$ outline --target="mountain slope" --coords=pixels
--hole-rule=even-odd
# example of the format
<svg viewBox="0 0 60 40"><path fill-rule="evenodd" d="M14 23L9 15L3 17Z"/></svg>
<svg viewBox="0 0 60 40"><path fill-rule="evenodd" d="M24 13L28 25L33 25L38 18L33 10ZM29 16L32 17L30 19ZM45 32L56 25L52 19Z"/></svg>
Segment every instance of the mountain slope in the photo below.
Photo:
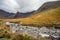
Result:
<svg viewBox="0 0 60 40"><path fill-rule="evenodd" d="M14 18L15 14L14 13L10 13L0 9L0 17L1 19L10 18Z"/></svg>
<svg viewBox="0 0 60 40"><path fill-rule="evenodd" d="M0 9L0 19L7 19L18 18L24 18L29 16L33 14L34 14L35 11L24 13L16 12L18 13L10 13Z"/></svg>
<svg viewBox="0 0 60 40"><path fill-rule="evenodd" d="M54 9L55 8L60 7L60 1L50 1L52 2L47 2L42 5L37 11L38 12L45 11L50 9Z"/></svg>
<svg viewBox="0 0 60 40"><path fill-rule="evenodd" d="M21 19L20 22L22 22L22 24L26 25L30 25L34 26L32 25L39 26L46 26L56 24L60 24L60 6L59 8L53 9L39 13L35 13L37 14L31 16L31 17Z"/></svg>
<svg viewBox="0 0 60 40"><path fill-rule="evenodd" d="M17 15L16 13L15 18L25 18L35 14L40 12L52 9L59 7L60 7L60 1L50 1L52 2L47 2L45 3L36 11L29 12L25 13L21 13L17 12Z"/></svg>
<svg viewBox="0 0 60 40"><path fill-rule="evenodd" d="M7 18L25 18L35 14L40 12L52 9L59 7L60 7L60 1L54 1L50 2L47 2L42 5L37 11L28 12L26 13L22 13L18 12L14 14L15 13L10 13L0 9L0 18L4 19Z"/></svg>
<svg viewBox="0 0 60 40"><path fill-rule="evenodd" d="M14 17L15 18L25 18L33 14L34 14L35 11L33 11L31 12L23 13L17 12Z"/></svg>
<svg viewBox="0 0 60 40"><path fill-rule="evenodd" d="M45 3L36 11L29 12L25 13L21 13L17 12L17 15L16 13L15 18L25 18L35 14L40 12L52 9L59 7L60 7L60 1L50 1L52 2L47 2Z"/></svg>
<svg viewBox="0 0 60 40"><path fill-rule="evenodd" d="M24 25L31 26L41 27L44 26L50 27L54 26L55 27L59 27L60 29L60 7L58 8L57 8L46 11L38 13L36 13L36 14L26 18L22 18L14 19L0 19L0 22L5 22L3 24L6 22L12 22ZM2 26L3 26L3 25L2 24Z"/></svg>

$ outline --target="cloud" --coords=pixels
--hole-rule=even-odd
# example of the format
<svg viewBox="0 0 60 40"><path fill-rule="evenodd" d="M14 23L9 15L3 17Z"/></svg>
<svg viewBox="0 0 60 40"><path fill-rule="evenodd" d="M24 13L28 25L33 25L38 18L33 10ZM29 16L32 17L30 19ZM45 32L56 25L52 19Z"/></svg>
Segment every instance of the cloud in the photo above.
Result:
<svg viewBox="0 0 60 40"><path fill-rule="evenodd" d="M0 3L1 5L0 5L0 9L2 9L9 12L14 12L14 13L17 12L17 10L21 7L18 4L15 0L4 0L5 1L1 0L0 2L2 3ZM2 1L2 2L1 1Z"/></svg>
<svg viewBox="0 0 60 40"><path fill-rule="evenodd" d="M2 9L6 11L16 13L17 11L22 12L29 12L35 10L37 10L44 2L51 1L57 1L55 0L0 0L0 9Z"/></svg>

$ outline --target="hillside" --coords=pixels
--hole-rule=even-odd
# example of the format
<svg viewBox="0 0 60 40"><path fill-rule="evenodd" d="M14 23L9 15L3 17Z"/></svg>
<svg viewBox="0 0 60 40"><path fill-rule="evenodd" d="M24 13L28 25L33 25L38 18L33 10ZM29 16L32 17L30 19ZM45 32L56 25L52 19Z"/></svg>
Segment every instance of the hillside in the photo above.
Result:
<svg viewBox="0 0 60 40"><path fill-rule="evenodd" d="M49 10L39 13L34 14L36 15L31 15L31 16L27 18L23 18L13 19L0 19L0 38L3 38L9 40L9 39L14 40L12 39L16 40L14 39L18 40L22 39L23 40L27 39L28 40L35 40L35 38L31 37L31 39L28 35L27 37L25 36L20 35L10 34L9 30L9 26L8 26L4 23L8 22L12 22L24 25L31 26L33 26L36 27L34 26L39 27L45 26L48 27L54 27L52 26L60 28L60 7L58 8ZM42 38L39 40L45 40L46 38ZM47 40L48 40L49 39L47 39Z"/></svg>
<svg viewBox="0 0 60 40"><path fill-rule="evenodd" d="M36 13L36 14L31 16L27 18L21 19L22 24L28 25L41 26L50 26L50 27L56 24L60 24L60 6L59 8L48 10L40 13Z"/></svg>
<svg viewBox="0 0 60 40"><path fill-rule="evenodd" d="M56 27L60 27L60 7L58 8L49 10L39 13L34 14L36 15L32 15L29 17L25 18L13 19L0 19L1 22L13 22L18 23L23 25L34 26L40 26L38 27L42 26L46 26L50 27L48 26L52 27L54 24Z"/></svg>
<svg viewBox="0 0 60 40"><path fill-rule="evenodd" d="M48 10L54 9L58 7L60 7L60 1L52 1L50 2L45 2L38 10L30 12L24 13L19 12L15 13L10 13L4 10L0 9L0 19L8 19L9 18L10 19L15 18L19 19L17 18L25 18L35 14L41 12Z"/></svg>
<svg viewBox="0 0 60 40"><path fill-rule="evenodd" d="M60 7L60 1L52 1L50 2L46 2L36 11L39 12L40 12L52 9L59 7Z"/></svg>
<svg viewBox="0 0 60 40"><path fill-rule="evenodd" d="M29 16L33 14L34 14L35 11L24 13L19 12L15 13L10 13L4 10L0 9L0 19L8 19L19 18L24 18Z"/></svg>
<svg viewBox="0 0 60 40"><path fill-rule="evenodd" d="M33 14L34 14L35 11L30 12L25 13L17 12L14 17L15 18L25 18Z"/></svg>
<svg viewBox="0 0 60 40"><path fill-rule="evenodd" d="M15 14L14 13L10 13L0 9L0 19L1 19L5 18L3 19L10 18L14 18Z"/></svg>
<svg viewBox="0 0 60 40"><path fill-rule="evenodd" d="M45 2L38 10L30 12L24 13L20 13L18 12L15 16L15 18L23 18L28 17L37 13L40 12L52 9L59 7L60 7L60 1L52 1L50 2Z"/></svg>

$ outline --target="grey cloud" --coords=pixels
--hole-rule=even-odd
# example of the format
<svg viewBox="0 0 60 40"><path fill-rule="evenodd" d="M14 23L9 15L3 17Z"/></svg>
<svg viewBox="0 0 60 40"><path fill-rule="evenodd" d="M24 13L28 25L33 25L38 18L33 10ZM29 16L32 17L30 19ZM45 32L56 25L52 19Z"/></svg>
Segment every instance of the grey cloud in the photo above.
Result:
<svg viewBox="0 0 60 40"><path fill-rule="evenodd" d="M6 11L16 13L17 11L22 12L29 12L35 10L37 10L44 2L51 1L58 1L56 0L0 0L0 9L2 9Z"/></svg>

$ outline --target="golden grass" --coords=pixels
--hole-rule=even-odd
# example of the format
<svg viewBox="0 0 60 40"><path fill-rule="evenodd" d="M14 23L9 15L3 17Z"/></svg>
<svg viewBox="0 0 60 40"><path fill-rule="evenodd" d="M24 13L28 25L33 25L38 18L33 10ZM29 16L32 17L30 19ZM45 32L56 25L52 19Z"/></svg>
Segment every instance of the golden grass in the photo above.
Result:
<svg viewBox="0 0 60 40"><path fill-rule="evenodd" d="M46 26L51 25L55 23L59 23L60 21L60 6L59 8L48 10L43 12L37 13L34 15L29 16L31 17L24 18L12 19L0 19L1 22L15 22L20 23L20 22L24 25L26 25L31 26L29 25L34 26Z"/></svg>
<svg viewBox="0 0 60 40"><path fill-rule="evenodd" d="M30 25L41 26L42 25L43 26L47 25L46 26L49 24L52 24L50 25L55 24L60 22L60 6L59 8L48 10L40 13L36 13L36 14L31 16L27 18L21 19L21 22L26 25Z"/></svg>

